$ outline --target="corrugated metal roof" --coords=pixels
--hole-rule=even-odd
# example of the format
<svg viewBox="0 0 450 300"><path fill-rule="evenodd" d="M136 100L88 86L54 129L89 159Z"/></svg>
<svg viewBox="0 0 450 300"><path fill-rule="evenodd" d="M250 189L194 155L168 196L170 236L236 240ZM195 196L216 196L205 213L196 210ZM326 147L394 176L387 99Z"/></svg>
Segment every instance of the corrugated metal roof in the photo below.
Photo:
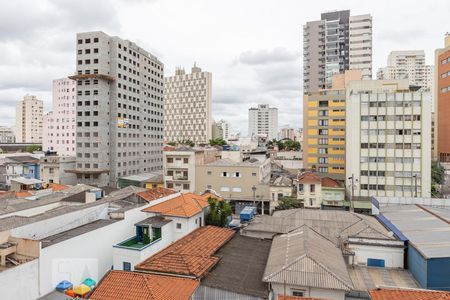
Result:
<svg viewBox="0 0 450 300"><path fill-rule="evenodd" d="M307 226L303 226L290 233L275 236L273 240L271 249L264 274L263 281L289 284L310 287L350 291L353 287L341 251L337 248L327 239Z"/></svg>
<svg viewBox="0 0 450 300"><path fill-rule="evenodd" d="M382 206L380 209L381 214L406 237L413 246L426 258L450 257L450 225L447 221L450 215L450 210L441 208L442 209L423 206L423 208L416 205L396 205L394 206Z"/></svg>

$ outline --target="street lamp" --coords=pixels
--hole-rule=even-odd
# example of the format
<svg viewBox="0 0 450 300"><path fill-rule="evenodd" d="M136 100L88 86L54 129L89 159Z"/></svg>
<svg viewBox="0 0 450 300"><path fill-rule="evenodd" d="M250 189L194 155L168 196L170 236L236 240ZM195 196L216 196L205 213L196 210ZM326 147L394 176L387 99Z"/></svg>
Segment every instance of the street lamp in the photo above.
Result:
<svg viewBox="0 0 450 300"><path fill-rule="evenodd" d="M357 183L358 181L359 180L354 178L354 174L352 172L352 176L347 178L350 180L351 180L351 192L350 207L350 211L353 212L354 210L353 197L354 199L354 190L355 182Z"/></svg>
<svg viewBox="0 0 450 300"><path fill-rule="evenodd" d="M415 180L415 184L414 197L417 198L417 174L414 174L413 176Z"/></svg>
<svg viewBox="0 0 450 300"><path fill-rule="evenodd" d="M256 196L255 198L256 189L257 189L255 185L253 185L251 189L252 189L253 195L253 205L256 209Z"/></svg>

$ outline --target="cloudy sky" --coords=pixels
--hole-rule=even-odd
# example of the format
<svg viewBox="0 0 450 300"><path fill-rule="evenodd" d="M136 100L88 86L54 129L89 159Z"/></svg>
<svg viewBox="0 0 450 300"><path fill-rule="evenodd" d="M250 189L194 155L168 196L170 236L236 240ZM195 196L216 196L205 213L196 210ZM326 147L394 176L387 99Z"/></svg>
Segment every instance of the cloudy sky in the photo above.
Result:
<svg viewBox="0 0 450 300"><path fill-rule="evenodd" d="M213 118L218 119L223 118L231 122L233 131L247 132L247 109L259 103L266 103L279 107L279 127L288 124L296 128L301 127L302 35L302 25L307 21L319 19L321 12L333 10L350 9L352 15L369 13L373 15L374 38L374 71L385 64L387 55L392 50L425 49L428 63L433 63L434 49L442 46L444 33L450 30L448 19L450 2L446 0L345 1L255 0L38 0L0 0L0 125L13 125L15 117L15 102L28 93L36 95L45 102L45 112L51 109L51 80L75 73L75 32L99 30L134 41L157 56L164 62L166 75L172 75L176 66L183 66L188 70L196 60L198 66L213 73Z"/></svg>

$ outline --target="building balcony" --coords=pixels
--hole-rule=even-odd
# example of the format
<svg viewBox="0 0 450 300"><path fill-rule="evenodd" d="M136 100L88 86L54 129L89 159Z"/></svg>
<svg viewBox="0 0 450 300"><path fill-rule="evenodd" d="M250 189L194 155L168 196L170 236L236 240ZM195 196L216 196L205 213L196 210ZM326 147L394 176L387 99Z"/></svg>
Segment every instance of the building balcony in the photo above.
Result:
<svg viewBox="0 0 450 300"><path fill-rule="evenodd" d="M150 239L141 239L137 236L134 236L116 245L113 246L117 248L122 248L134 250L141 251L161 241L162 237Z"/></svg>

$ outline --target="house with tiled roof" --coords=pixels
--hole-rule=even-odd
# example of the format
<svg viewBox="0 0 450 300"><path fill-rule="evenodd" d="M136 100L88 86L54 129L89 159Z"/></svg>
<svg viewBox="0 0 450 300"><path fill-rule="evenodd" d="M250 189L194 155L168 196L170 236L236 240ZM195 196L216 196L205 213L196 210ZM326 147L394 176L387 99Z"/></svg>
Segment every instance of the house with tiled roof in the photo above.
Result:
<svg viewBox="0 0 450 300"><path fill-rule="evenodd" d="M134 266L186 235L200 227L205 225L205 215L209 207L207 197L191 193L177 193L169 189L163 188L157 188L150 190L142 191L137 194L140 198L151 203L142 212L146 214L147 218L135 224L135 230L136 234L128 239L114 245L114 269L123 270L133 270Z"/></svg>
<svg viewBox="0 0 450 300"><path fill-rule="evenodd" d="M205 276L207 272L217 264L220 258L214 254L235 235L235 231L229 229L212 226L205 226L197 229L139 264L135 266L135 270L142 272L146 272L154 274L169 274L173 276L178 276L188 278L199 279Z"/></svg>
<svg viewBox="0 0 450 300"><path fill-rule="evenodd" d="M310 171L300 174L297 178L295 184L297 188L297 199L302 200L304 208L340 207L345 206L345 188L342 183L334 179L327 177L322 178L315 172Z"/></svg>
<svg viewBox="0 0 450 300"><path fill-rule="evenodd" d="M139 273L135 272L117 271L110 271L99 283L88 299L95 300L133 300L137 299L154 300L189 300L199 285L199 281L191 279Z"/></svg>

